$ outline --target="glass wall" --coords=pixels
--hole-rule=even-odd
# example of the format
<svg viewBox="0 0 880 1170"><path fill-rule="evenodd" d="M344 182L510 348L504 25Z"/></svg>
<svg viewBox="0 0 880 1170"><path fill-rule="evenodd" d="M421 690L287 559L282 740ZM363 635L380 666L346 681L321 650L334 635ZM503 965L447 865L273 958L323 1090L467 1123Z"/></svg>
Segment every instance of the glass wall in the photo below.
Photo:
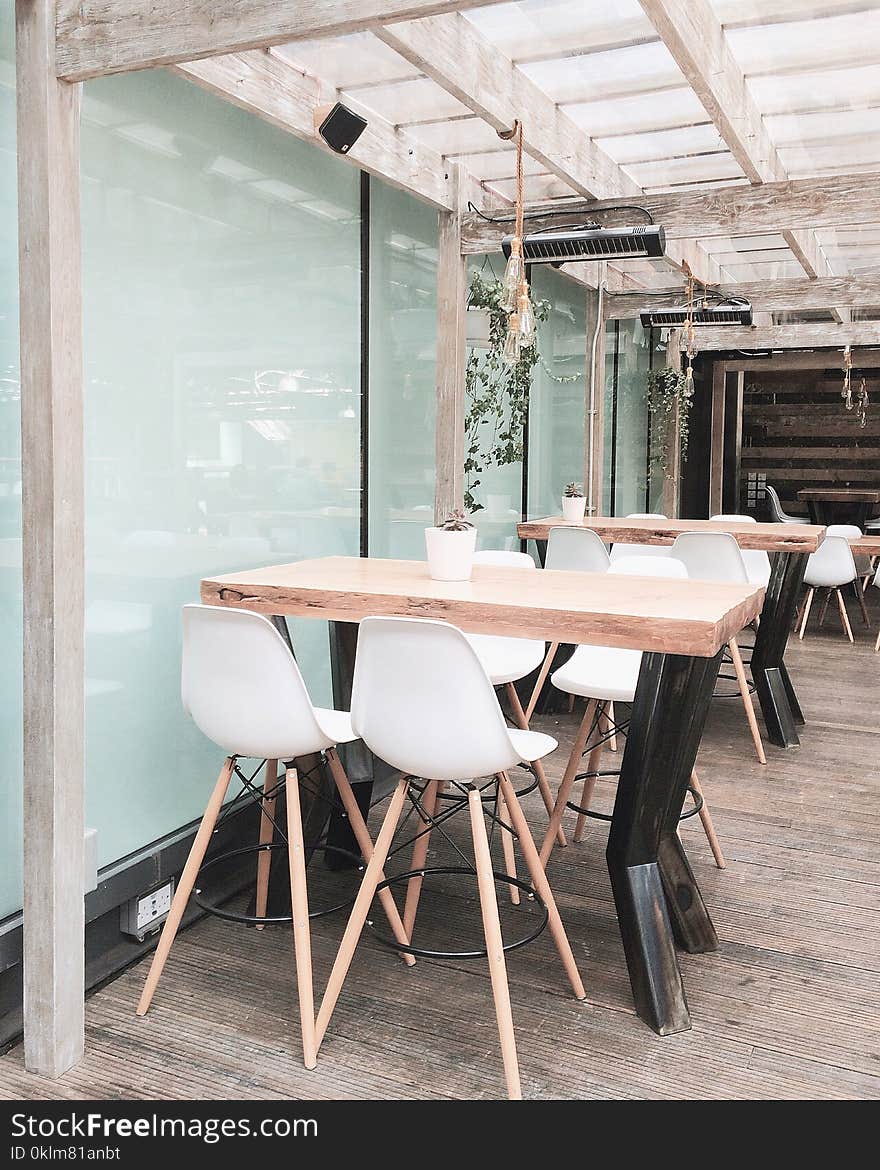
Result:
<svg viewBox="0 0 880 1170"><path fill-rule="evenodd" d="M644 331L638 320L619 320L606 323L606 389L604 422L605 456L603 472L603 510L608 514L620 516L635 512L660 511L662 492L662 471L658 468L651 442L651 421L647 405L646 380L648 372L656 363L665 363L665 350L657 332Z"/></svg>
<svg viewBox="0 0 880 1170"><path fill-rule="evenodd" d="M539 363L535 370L530 399L528 438L528 515L534 518L560 513L562 492L568 481L582 483L584 476L586 408L586 289L543 264L532 269L532 289L535 299L547 301L550 307L547 319L539 325Z"/></svg>
<svg viewBox="0 0 880 1170"><path fill-rule="evenodd" d="M0 660L0 751L4 763L0 789L0 918L15 911L21 906L22 743L21 708L21 655L22 651L20 506L21 488L18 341L18 293L13 19L11 4L0 7L0 583L0 634L3 650Z"/></svg>
<svg viewBox="0 0 880 1170"><path fill-rule="evenodd" d="M433 522L435 468L437 212L400 191L370 179L370 194L368 488L368 548L371 556L424 559L424 528Z"/></svg>

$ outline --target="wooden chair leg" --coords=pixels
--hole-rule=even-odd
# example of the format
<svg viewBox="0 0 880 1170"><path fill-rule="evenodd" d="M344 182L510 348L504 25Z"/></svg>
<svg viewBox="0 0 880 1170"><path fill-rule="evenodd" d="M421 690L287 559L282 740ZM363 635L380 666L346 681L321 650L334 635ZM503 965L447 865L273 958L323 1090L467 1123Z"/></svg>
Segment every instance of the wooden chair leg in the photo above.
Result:
<svg viewBox="0 0 880 1170"><path fill-rule="evenodd" d="M833 591L836 593L839 610L844 631L850 642L853 644L854 640L846 608L844 600L840 588L837 588Z"/></svg>
<svg viewBox="0 0 880 1170"><path fill-rule="evenodd" d="M261 801L261 811L259 841L261 847L271 845L274 837L274 817L276 802L275 796L265 796L273 791L277 783L277 760L266 760L263 790L264 795ZM261 918L266 916L268 900L268 888L272 854L268 848L262 848L258 854L255 915ZM258 924L256 929L260 930L264 929L263 924Z"/></svg>
<svg viewBox="0 0 880 1170"><path fill-rule="evenodd" d="M498 827L502 842L502 847L506 872L509 877L516 879L517 875L516 861L513 836L511 831L511 824L503 793L499 789L497 799L497 815L500 823ZM520 892L518 887L514 885L508 885L511 903L515 905L520 905Z"/></svg>
<svg viewBox="0 0 880 1170"><path fill-rule="evenodd" d="M509 1100L518 1100L522 1097L503 942L499 918L493 871L480 794L476 787L468 791L468 800L482 917L505 1076Z"/></svg>
<svg viewBox="0 0 880 1170"><path fill-rule="evenodd" d="M507 803L514 829L517 834L524 860L536 892L547 908L550 931L577 1000L586 999L586 993L550 886L525 816L506 773L501 773L500 781Z"/></svg>
<svg viewBox="0 0 880 1170"><path fill-rule="evenodd" d="M725 870L726 864L705 797L696 769L691 773L691 784L695 792L703 799L703 804L698 815L700 819L717 867Z"/></svg>
<svg viewBox="0 0 880 1170"><path fill-rule="evenodd" d="M766 758L744 667L736 639L732 638L728 644L731 654L747 719L753 740L757 757L762 766L766 764Z"/></svg>
<svg viewBox="0 0 880 1170"><path fill-rule="evenodd" d="M405 931L410 939L412 938L423 881L423 877L419 873L410 878L407 885L403 919ZM420 829L414 844L410 866L410 870L423 870L427 857L432 827L428 824ZM435 815L442 786L436 781L429 781L426 787L422 801L425 813L429 818Z"/></svg>
<svg viewBox="0 0 880 1170"><path fill-rule="evenodd" d="M587 775L583 781L580 799L578 803L581 809L589 809L591 804L597 780L597 775ZM604 746L603 740L600 734L600 739L592 749L589 755L586 769L588 773L597 773L599 767ZM574 836L575 843L581 842L586 825L587 817L585 812L578 812ZM601 733L601 721L599 727Z"/></svg>
<svg viewBox="0 0 880 1170"><path fill-rule="evenodd" d="M332 776L359 848L365 861L369 862L373 849L372 841L343 766L335 749L329 749L325 754ZM379 892L378 897L395 938L403 946L409 946L410 936L399 913L391 891L387 886ZM414 965L416 957L403 951L400 955L408 966ZM384 881L384 874L379 880Z"/></svg>
<svg viewBox="0 0 880 1170"><path fill-rule="evenodd" d="M221 771L204 814L176 889L168 917L165 922L136 1011L138 1016L144 1016L148 1010L175 938L206 852L232 776L235 763L235 757L228 757Z"/></svg>
<svg viewBox="0 0 880 1170"><path fill-rule="evenodd" d="M799 639L803 640L815 591L814 587L810 587L804 603L803 618L800 626L799 635Z"/></svg>
<svg viewBox="0 0 880 1170"><path fill-rule="evenodd" d="M540 851L541 865L546 865L552 851L558 827L561 823L571 791L592 726L596 714L597 706L596 700L590 699L587 704L586 710L578 731L558 793L553 812Z"/></svg>
<svg viewBox="0 0 880 1170"><path fill-rule="evenodd" d="M870 628L870 621L865 601L864 593L859 587L859 583L855 582L856 595L861 611L864 623L866 628Z"/></svg>
<svg viewBox="0 0 880 1170"><path fill-rule="evenodd" d="M824 622L826 618L828 606L832 595L833 590L829 588L826 591L819 619L819 627L821 628L824 626Z"/></svg>
<svg viewBox="0 0 880 1170"><path fill-rule="evenodd" d="M532 766L541 796L549 817L553 810L553 803L552 792L543 765L543 761L536 761ZM520 729L529 730L528 718L522 707L516 688L513 683L507 683L506 690L514 719ZM567 844L567 840L561 825L557 834L557 841L564 848Z"/></svg>
<svg viewBox="0 0 880 1170"><path fill-rule="evenodd" d="M604 729L604 734L610 733L607 744L610 751L616 753L618 749L617 736L615 728L615 710L613 702L609 702L603 715Z"/></svg>
<svg viewBox="0 0 880 1170"><path fill-rule="evenodd" d="M543 663L534 687L525 712L526 722L530 721L540 695L549 673L555 656L559 646L559 642L553 642L550 646Z"/></svg>
<svg viewBox="0 0 880 1170"><path fill-rule="evenodd" d="M286 796L288 835L288 849L295 958L304 1065L308 1070L316 1067L317 1048L315 1034L314 1000L305 853L298 781L296 768L288 768L286 774Z"/></svg>
<svg viewBox="0 0 880 1170"><path fill-rule="evenodd" d="M876 639L875 644L875 653L880 652L880 633L878 633L877 641Z"/></svg>
<svg viewBox="0 0 880 1170"><path fill-rule="evenodd" d="M392 797L354 904L337 956L330 974L316 1022L316 1044L320 1047L354 955L355 949L367 917L377 886L382 879L382 873L403 806L407 791L408 779L402 776Z"/></svg>

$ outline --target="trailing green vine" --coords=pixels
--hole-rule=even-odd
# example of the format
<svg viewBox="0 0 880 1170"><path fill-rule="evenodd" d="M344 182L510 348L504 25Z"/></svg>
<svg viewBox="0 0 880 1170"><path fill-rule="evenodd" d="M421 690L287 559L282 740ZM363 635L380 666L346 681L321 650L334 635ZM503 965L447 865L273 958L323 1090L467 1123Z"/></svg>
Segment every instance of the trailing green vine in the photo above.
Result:
<svg viewBox="0 0 880 1170"><path fill-rule="evenodd" d="M678 410L679 456L681 463L686 461L688 450L690 410L692 405L693 391L688 387L685 373L669 367L658 367L648 373L646 383L646 400L648 409L657 426L652 432L652 461L658 465L667 477L672 473L671 447L673 438L676 406Z"/></svg>
<svg viewBox="0 0 880 1170"><path fill-rule="evenodd" d="M483 509L483 505L476 501L475 494L485 470L520 462L523 457L523 437L533 371L540 358L537 343L522 349L520 360L513 366L507 366L502 359L505 338L508 326L508 313L501 305L503 288L501 280L484 278L478 270L471 277L467 307L488 310L490 325L488 350L472 349L468 356L465 381L466 408L465 421L465 507L470 514ZM537 323L546 320L550 310L549 301L532 301Z"/></svg>

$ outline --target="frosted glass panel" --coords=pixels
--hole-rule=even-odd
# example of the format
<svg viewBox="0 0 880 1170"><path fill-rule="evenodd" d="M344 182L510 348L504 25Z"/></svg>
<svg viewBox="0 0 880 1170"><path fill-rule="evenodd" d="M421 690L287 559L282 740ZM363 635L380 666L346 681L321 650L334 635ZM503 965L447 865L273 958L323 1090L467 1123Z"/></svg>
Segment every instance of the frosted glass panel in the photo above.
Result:
<svg viewBox="0 0 880 1170"><path fill-rule="evenodd" d="M359 177L357 171L164 72L147 72L86 83L82 127L86 397L87 583L87 822L98 829L99 864L107 864L198 816L221 763L218 750L201 736L180 708L180 606L198 598L199 578L218 571L332 553L358 554L360 514L360 366ZM294 644L316 702L329 700L327 631L321 622L296 622Z"/></svg>
<svg viewBox="0 0 880 1170"><path fill-rule="evenodd" d="M539 325L540 361L535 371L530 398L528 452L528 512L531 517L559 514L563 489L569 481L583 482L584 474L586 403L586 290L546 266L536 266L532 271L532 290L535 297L550 303L549 317Z"/></svg>
<svg viewBox="0 0 880 1170"><path fill-rule="evenodd" d="M21 705L21 656L22 652L20 511L21 489L18 341L18 295L13 22L11 4L0 8L0 640L3 650L0 660L0 753L4 762L0 780L0 918L17 911L21 905L22 746Z"/></svg>
<svg viewBox="0 0 880 1170"><path fill-rule="evenodd" d="M653 510L648 488L650 479L649 416L646 401L646 378L651 362L648 335L637 321L615 321L606 338L607 346L606 423L605 472L608 483L608 501L613 515Z"/></svg>
<svg viewBox="0 0 880 1170"><path fill-rule="evenodd" d="M423 528L433 523L435 461L437 213L401 191L370 181L370 294L368 538L371 556L425 559Z"/></svg>

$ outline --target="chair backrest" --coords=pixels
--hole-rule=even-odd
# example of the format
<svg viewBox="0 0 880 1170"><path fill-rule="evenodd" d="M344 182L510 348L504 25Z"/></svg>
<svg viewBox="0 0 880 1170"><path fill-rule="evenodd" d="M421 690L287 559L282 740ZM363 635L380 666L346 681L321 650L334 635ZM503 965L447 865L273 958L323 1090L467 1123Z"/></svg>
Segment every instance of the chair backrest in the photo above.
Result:
<svg viewBox="0 0 880 1170"><path fill-rule="evenodd" d="M548 537L545 568L555 570L590 572L606 572L610 563L609 553L604 543L595 531L585 528L556 526L550 529Z"/></svg>
<svg viewBox="0 0 880 1170"><path fill-rule="evenodd" d="M810 584L824 586L836 586L847 584L857 576L855 562L849 541L842 535L826 535L816 552L809 555L804 579Z"/></svg>
<svg viewBox="0 0 880 1170"><path fill-rule="evenodd" d="M477 655L463 633L453 625L433 620L396 617L369 617L360 623L351 702L352 727L375 754L400 771L427 779L460 780L494 774L518 763L494 690Z"/></svg>
<svg viewBox="0 0 880 1170"><path fill-rule="evenodd" d="M771 564L768 552L764 550L740 549L749 579L752 583L768 585L771 574ZM755 517L743 514L720 514L710 517L712 521L729 522L757 523Z"/></svg>
<svg viewBox="0 0 880 1170"><path fill-rule="evenodd" d="M825 535L826 537L835 536L842 537L845 539L858 539L862 537L863 533L861 528L852 524L833 524L827 526Z"/></svg>
<svg viewBox="0 0 880 1170"><path fill-rule="evenodd" d="M670 555L670 547L659 545L616 543L611 547L610 558L612 562L623 557L639 556L652 557L666 557ZM668 518L665 514L655 513L630 513L624 518L639 519L659 519L664 520Z"/></svg>
<svg viewBox="0 0 880 1170"><path fill-rule="evenodd" d="M191 604L183 607L183 646L181 691L184 708L203 733L230 755L286 760L331 746L326 735L320 730L303 678L286 642L268 618L246 610Z"/></svg>
<svg viewBox="0 0 880 1170"><path fill-rule="evenodd" d="M755 517L745 514L716 514L709 518L714 521L733 523L739 522L748 523L757 523Z"/></svg>
<svg viewBox="0 0 880 1170"><path fill-rule="evenodd" d="M518 551L496 550L484 550L475 553L473 557L473 564L502 565L509 565L514 567L535 568L535 563L530 554Z"/></svg>
<svg viewBox="0 0 880 1170"><path fill-rule="evenodd" d="M672 546L671 555L684 563L690 578L700 580L748 583L748 575L742 553L734 536L723 532L687 532L678 534Z"/></svg>
<svg viewBox="0 0 880 1170"><path fill-rule="evenodd" d="M780 498L775 488L769 484L765 484L765 491L771 515L772 522L781 523L802 523L806 522L803 517L794 516L785 512L782 507Z"/></svg>
<svg viewBox="0 0 880 1170"><path fill-rule="evenodd" d="M689 576L687 569L683 562L669 555L660 559L650 556L633 555L619 558L612 563L608 571L613 575L630 575L685 579Z"/></svg>

